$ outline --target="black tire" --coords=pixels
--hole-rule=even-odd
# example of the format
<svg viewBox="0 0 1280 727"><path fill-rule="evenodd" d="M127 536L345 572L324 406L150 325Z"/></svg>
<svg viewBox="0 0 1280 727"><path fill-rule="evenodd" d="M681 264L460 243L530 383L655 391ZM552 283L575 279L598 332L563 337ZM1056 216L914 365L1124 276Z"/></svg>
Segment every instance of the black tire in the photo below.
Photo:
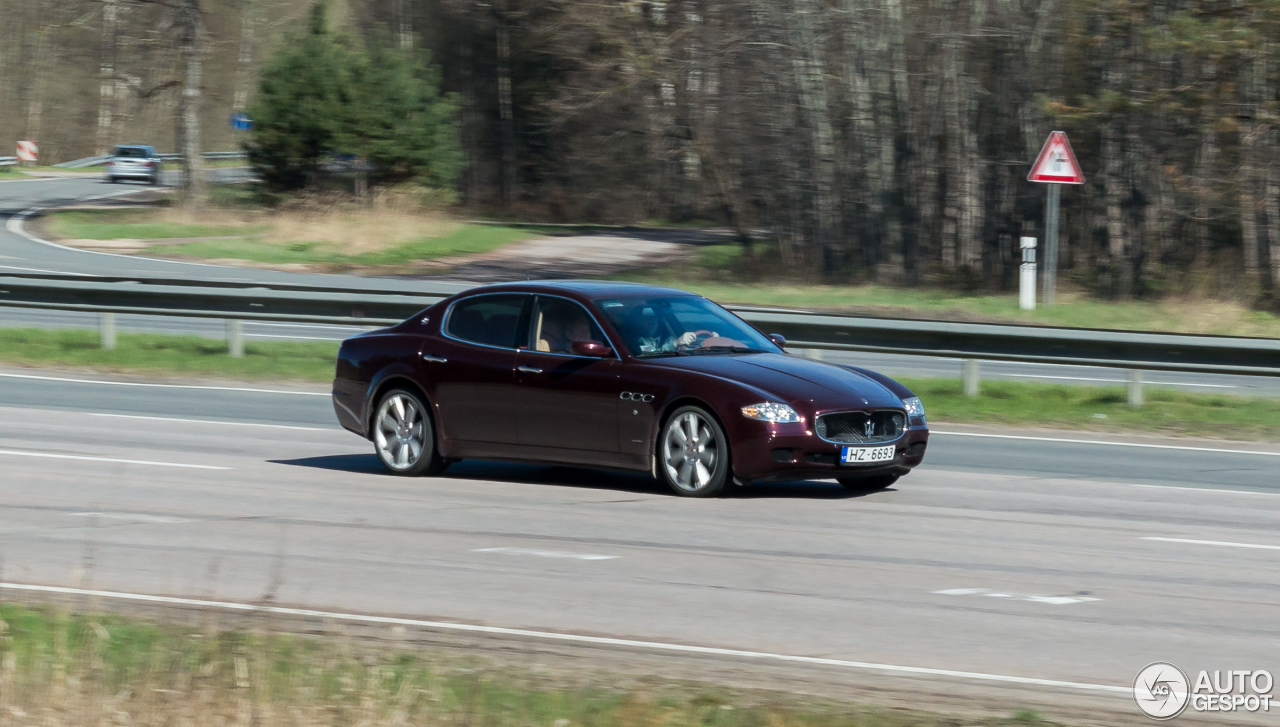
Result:
<svg viewBox="0 0 1280 727"><path fill-rule="evenodd" d="M113 176L108 176L106 179L107 183L112 184L116 184L117 182L117 178Z"/></svg>
<svg viewBox="0 0 1280 727"><path fill-rule="evenodd" d="M435 475L443 471L449 463L439 456L431 414L419 395L407 389L395 388L386 392L378 402L371 425L371 435L379 460L389 472L402 476Z"/></svg>
<svg viewBox="0 0 1280 727"><path fill-rule="evenodd" d="M731 460L726 438L717 420L703 408L696 406L684 406L673 412L663 427L656 444L657 469L659 478L678 495L688 497L712 497L720 494L730 479Z"/></svg>
<svg viewBox="0 0 1280 727"><path fill-rule="evenodd" d="M836 479L841 485L850 490L860 492L871 492L888 488L898 481L901 475L884 474L867 477L842 477Z"/></svg>

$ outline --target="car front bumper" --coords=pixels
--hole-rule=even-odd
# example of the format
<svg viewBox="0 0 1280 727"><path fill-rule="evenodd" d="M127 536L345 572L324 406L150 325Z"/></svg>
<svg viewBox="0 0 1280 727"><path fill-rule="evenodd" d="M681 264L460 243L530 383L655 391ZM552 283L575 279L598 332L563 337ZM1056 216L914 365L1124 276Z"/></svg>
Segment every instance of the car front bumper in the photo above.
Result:
<svg viewBox="0 0 1280 727"><path fill-rule="evenodd" d="M929 435L927 424L911 425L897 440L864 444L845 444L829 442L820 438L803 424L753 423L739 428L731 443L734 476L740 481L779 481L869 476L883 474L905 474L923 461ZM889 445L895 446L895 457L889 461L859 465L840 464L841 449L846 446L880 447Z"/></svg>

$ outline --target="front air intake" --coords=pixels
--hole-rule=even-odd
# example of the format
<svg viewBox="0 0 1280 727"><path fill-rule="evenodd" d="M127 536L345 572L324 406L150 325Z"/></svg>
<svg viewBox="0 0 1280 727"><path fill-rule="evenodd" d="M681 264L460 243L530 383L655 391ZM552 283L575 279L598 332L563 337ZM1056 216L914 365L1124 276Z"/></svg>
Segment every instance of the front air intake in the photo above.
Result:
<svg viewBox="0 0 1280 727"><path fill-rule="evenodd" d="M827 441L845 444L856 444L886 442L898 439L904 432L906 420L905 414L897 409L871 412L843 412L820 415L816 422L816 431L819 437Z"/></svg>

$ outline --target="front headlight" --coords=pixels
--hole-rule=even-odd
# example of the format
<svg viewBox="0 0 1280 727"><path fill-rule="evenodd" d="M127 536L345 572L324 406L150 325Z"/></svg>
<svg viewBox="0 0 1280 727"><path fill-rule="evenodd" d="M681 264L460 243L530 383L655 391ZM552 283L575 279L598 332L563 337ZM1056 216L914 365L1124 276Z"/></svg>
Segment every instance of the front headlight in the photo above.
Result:
<svg viewBox="0 0 1280 727"><path fill-rule="evenodd" d="M741 411L744 416L753 419L776 423L793 423L800 422L801 418L793 408L784 404L772 402L766 402L743 407Z"/></svg>
<svg viewBox="0 0 1280 727"><path fill-rule="evenodd" d="M923 421L925 420L925 411L922 403L918 397L911 397L903 400L904 406L909 416L913 418L917 417Z"/></svg>

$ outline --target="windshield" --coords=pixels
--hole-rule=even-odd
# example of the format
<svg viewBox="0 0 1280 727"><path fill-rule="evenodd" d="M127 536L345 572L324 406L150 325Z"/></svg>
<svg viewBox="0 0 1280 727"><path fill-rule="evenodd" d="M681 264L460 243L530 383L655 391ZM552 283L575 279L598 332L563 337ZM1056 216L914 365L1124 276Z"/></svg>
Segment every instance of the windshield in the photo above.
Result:
<svg viewBox="0 0 1280 727"><path fill-rule="evenodd" d="M597 305L623 337L628 348L637 358L664 355L722 354L760 351L775 352L779 350L771 341L744 322L709 300L695 296L631 296L598 301Z"/></svg>
<svg viewBox="0 0 1280 727"><path fill-rule="evenodd" d="M148 156L146 149L138 147L117 147L114 156L128 158L147 158Z"/></svg>

